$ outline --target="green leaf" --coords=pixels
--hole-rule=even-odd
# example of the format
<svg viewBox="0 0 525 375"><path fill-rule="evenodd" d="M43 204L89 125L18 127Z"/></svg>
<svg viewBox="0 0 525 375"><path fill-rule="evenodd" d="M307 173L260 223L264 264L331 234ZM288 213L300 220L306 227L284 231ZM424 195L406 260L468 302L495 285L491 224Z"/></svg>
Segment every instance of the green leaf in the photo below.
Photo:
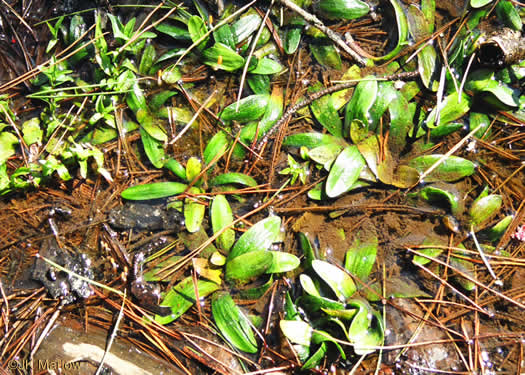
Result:
<svg viewBox="0 0 525 375"><path fill-rule="evenodd" d="M223 44L227 46L232 49L235 49L235 36L231 27L229 24L225 24L213 32L214 37L215 41Z"/></svg>
<svg viewBox="0 0 525 375"><path fill-rule="evenodd" d="M167 23L162 23L154 27L156 30L163 33L168 35L176 40L181 41L191 41L191 37L189 31L186 29Z"/></svg>
<svg viewBox="0 0 525 375"><path fill-rule="evenodd" d="M220 118L225 121L233 121L246 122L259 119L265 112L269 102L269 95L252 95L244 98L239 101L238 111L237 108L237 102L232 103L223 110L220 115Z"/></svg>
<svg viewBox="0 0 525 375"><path fill-rule="evenodd" d="M513 215L508 215L500 221L487 231L487 234L489 238L492 242L498 241L503 235L512 221L513 221L514 217Z"/></svg>
<svg viewBox="0 0 525 375"><path fill-rule="evenodd" d="M227 260L225 271L225 278L227 282L236 284L237 286L242 285L254 280L259 276L267 272L273 264L273 252L265 250L254 250L241 254L231 259Z"/></svg>
<svg viewBox="0 0 525 375"><path fill-rule="evenodd" d="M343 125L338 113L334 106L332 98L329 94L324 96L314 101L310 104L310 108L314 116L324 128L330 132L333 136L341 138L343 137ZM311 94L320 90L324 87L319 83L316 84L307 91Z"/></svg>
<svg viewBox="0 0 525 375"><path fill-rule="evenodd" d="M371 272L376 259L378 243L378 238L374 236L362 243L357 239L355 240L350 249L346 252L345 261L345 267L349 272L360 280L366 282Z"/></svg>
<svg viewBox="0 0 525 375"><path fill-rule="evenodd" d="M351 297L356 291L356 287L351 277L346 272L335 266L327 262L319 260L314 260L312 263L312 267L316 272L330 287L340 301L345 301Z"/></svg>
<svg viewBox="0 0 525 375"><path fill-rule="evenodd" d="M300 283L304 291L310 295L317 297L321 297L321 296L317 287L311 278L311 277L306 274L300 274L299 279Z"/></svg>
<svg viewBox="0 0 525 375"><path fill-rule="evenodd" d="M491 3L494 0L471 0L470 3L471 7L474 8L479 8Z"/></svg>
<svg viewBox="0 0 525 375"><path fill-rule="evenodd" d="M406 147L406 139L410 129L413 124L413 118L412 113L409 108L409 104L406 98L400 93L396 93L396 98L391 102L389 108L390 120L390 132L388 141L389 150L394 154L399 154Z"/></svg>
<svg viewBox="0 0 525 375"><path fill-rule="evenodd" d="M396 0L390 0L390 2L393 7L395 12L397 29L398 30L397 43L393 50L392 50L384 56L373 58L373 60L378 61L384 61L389 60L395 57L401 50L404 46L408 44L408 24L404 9L400 2Z"/></svg>
<svg viewBox="0 0 525 375"><path fill-rule="evenodd" d="M357 119L368 125L371 120L369 111L374 103L376 99L378 91L378 84L373 76L366 76L363 81L359 82L355 89L351 99L346 108L345 117L345 134L348 134L351 122L356 119Z"/></svg>
<svg viewBox="0 0 525 375"><path fill-rule="evenodd" d="M242 68L245 62L243 57L238 54L233 50L227 46L220 43L216 43L213 47L208 48L203 51L203 63L210 66L214 69L220 69L231 72L236 70Z"/></svg>
<svg viewBox="0 0 525 375"><path fill-rule="evenodd" d="M319 347L315 353L305 362L301 368L303 370L307 370L316 368L325 357L328 350L327 348L326 343L323 342Z"/></svg>
<svg viewBox="0 0 525 375"><path fill-rule="evenodd" d="M157 168L163 168L164 162L166 156L164 151L163 144L156 139L151 136L145 129L141 127L140 131L142 143L144 147L144 150L150 162Z"/></svg>
<svg viewBox="0 0 525 375"><path fill-rule="evenodd" d="M378 176L378 167L379 159L378 161L379 153L379 142L377 136L373 135L365 139L357 145L358 148L361 154L366 161L368 167L377 178Z"/></svg>
<svg viewBox="0 0 525 375"><path fill-rule="evenodd" d="M342 149L342 146L337 144L325 144L312 149L307 152L307 156L312 160L319 164L323 165L323 166L328 172L333 162L340 153Z"/></svg>
<svg viewBox="0 0 525 375"><path fill-rule="evenodd" d="M312 148L324 145L334 144L344 147L349 145L343 140L328 134L316 133L304 133L294 134L289 136L284 139L283 144L284 146L297 147L303 147Z"/></svg>
<svg viewBox="0 0 525 375"><path fill-rule="evenodd" d="M152 112L157 112L164 104L168 99L177 94L177 92L175 91L164 90L157 94L153 96L151 100L149 102L149 106Z"/></svg>
<svg viewBox="0 0 525 375"><path fill-rule="evenodd" d="M205 205L201 203L194 201L199 197L191 198L189 197L185 199L184 210L185 225L188 232L193 233L197 232L200 228L205 214ZM187 193L196 195L202 193L202 189L195 187L191 187Z"/></svg>
<svg viewBox="0 0 525 375"><path fill-rule="evenodd" d="M294 53L297 49L299 45L304 26L305 25L290 25L285 31L284 37L282 41L283 41L283 48L286 54L290 55Z"/></svg>
<svg viewBox="0 0 525 375"><path fill-rule="evenodd" d="M240 255L249 252L266 250L275 242L279 241L281 236L280 228L281 224L281 219L277 216L271 216L256 223L238 239L228 256L228 261Z"/></svg>
<svg viewBox="0 0 525 375"><path fill-rule="evenodd" d="M444 250L447 244L439 240L430 238L426 238L422 243L423 248L417 248L418 252L432 258L438 257ZM424 256L420 255L414 255L413 259L413 263L419 265L425 265L431 262L431 260ZM440 246L438 247L432 247L434 246Z"/></svg>
<svg viewBox="0 0 525 375"><path fill-rule="evenodd" d="M496 5L496 13L499 19L507 26L513 29L518 31L522 29L522 21L520 17L519 13L511 1L505 0L500 0Z"/></svg>
<svg viewBox="0 0 525 375"><path fill-rule="evenodd" d="M345 148L339 155L331 167L326 184L326 192L327 196L333 198L338 196L349 190L357 180L365 164L365 161L356 146L352 145Z"/></svg>
<svg viewBox="0 0 525 375"><path fill-rule="evenodd" d="M161 324L168 324L175 320L187 311L196 301L195 288L196 290L192 277L190 276L181 281L166 294L159 306L167 306L171 308L171 315L163 316L155 315L155 321ZM212 293L221 287L217 284L206 280L200 279L197 282L197 287L199 298L203 298Z"/></svg>
<svg viewBox="0 0 525 375"><path fill-rule="evenodd" d="M212 299L212 313L214 320L223 336L235 347L240 350L249 353L256 353L258 349L256 339L247 317L238 308L229 294L225 292L217 292Z"/></svg>
<svg viewBox="0 0 525 375"><path fill-rule="evenodd" d="M194 15L188 20L188 31L193 43L197 42L200 38L204 36L208 31L205 23L201 17ZM198 44L197 49L202 50L210 38L208 37Z"/></svg>
<svg viewBox="0 0 525 375"><path fill-rule="evenodd" d="M213 233L215 234L221 230L221 229L231 225L233 221L233 216L231 208L226 198L222 195L217 195L213 200L211 205L210 212ZM218 247L227 252L228 252L235 242L235 232L231 227L222 233L216 240Z"/></svg>
<svg viewBox="0 0 525 375"><path fill-rule="evenodd" d="M150 114L148 110L138 109L136 113L137 120L140 124L142 129L143 129L153 138L161 142L165 142L168 140L167 135L164 129L156 122L157 120Z"/></svg>
<svg viewBox="0 0 525 375"><path fill-rule="evenodd" d="M248 73L247 80L248 84L251 89L254 93L255 94L269 94L270 90L270 77L266 75L254 74L255 75L249 74Z"/></svg>
<svg viewBox="0 0 525 375"><path fill-rule="evenodd" d="M459 98L457 92L453 92L444 99L439 109L439 120L436 124L438 113L438 108L436 107L433 109L425 121L426 126L430 129L432 129L438 126L449 123L458 119L464 115L469 111L471 104L471 98L463 92L461 98Z"/></svg>
<svg viewBox="0 0 525 375"><path fill-rule="evenodd" d="M491 194L479 199L477 199L472 205L469 211L471 222L474 226L474 227L478 227L489 221L491 219L498 213L502 205L502 196L495 194Z"/></svg>
<svg viewBox="0 0 525 375"><path fill-rule="evenodd" d="M232 25L232 30L234 34L236 43L237 44L245 40L252 34L256 32L261 24L262 20L260 16L256 13L251 13L253 14L248 14L242 17Z"/></svg>
<svg viewBox="0 0 525 375"><path fill-rule="evenodd" d="M156 53L155 48L152 44L147 44L143 52L139 67L139 72L144 75L145 75L149 74L151 67L152 67L156 57Z"/></svg>
<svg viewBox="0 0 525 375"><path fill-rule="evenodd" d="M450 208L450 212L454 215L458 214L459 206L459 199L456 194L451 191L435 186L426 186L420 191L420 195L422 198L430 203L440 203L445 201Z"/></svg>
<svg viewBox="0 0 525 375"><path fill-rule="evenodd" d="M224 173L219 175L214 178L209 182L210 186L224 185L231 184L239 184L251 187L257 186L257 182L251 177L247 175L241 173L233 172L228 173Z"/></svg>
<svg viewBox="0 0 525 375"><path fill-rule="evenodd" d="M293 343L308 346L310 345L313 329L309 324L303 321L299 320L281 320L279 324L282 331L285 336Z"/></svg>
<svg viewBox="0 0 525 375"><path fill-rule="evenodd" d="M173 159L169 159L169 160L165 162L163 167L169 170L175 174L175 175L184 180L186 179L186 169L177 160Z"/></svg>
<svg viewBox="0 0 525 375"><path fill-rule="evenodd" d="M491 122L489 117L485 114L471 111L469 115L470 130L478 129L474 134L475 137L482 139L488 137L486 133L490 127Z"/></svg>
<svg viewBox="0 0 525 375"><path fill-rule="evenodd" d="M300 260L295 255L288 253L277 251L271 251L273 258L271 266L266 270L266 273L282 273L291 271L297 268L300 264Z"/></svg>
<svg viewBox="0 0 525 375"><path fill-rule="evenodd" d="M450 182L458 180L464 177L472 175L475 171L476 165L472 162L464 158L453 156L448 156L444 161L429 174L425 178L425 182L432 182L441 181ZM426 155L415 158L409 161L409 166L416 169L421 175L439 160L441 159L442 155L438 154L434 154L432 155Z"/></svg>
<svg viewBox="0 0 525 375"><path fill-rule="evenodd" d="M267 75L276 74L282 71L283 70L283 66L279 63L269 58L264 57L258 61L257 67L249 72L252 74L258 74Z"/></svg>
<svg viewBox="0 0 525 375"><path fill-rule="evenodd" d="M224 131L220 130L210 139L203 153L204 161L206 165L209 165L214 159L220 155L224 154L228 147L229 143L228 137Z"/></svg>
<svg viewBox="0 0 525 375"><path fill-rule="evenodd" d="M24 141L27 145L38 144L42 144L43 135L43 131L40 126L40 120L37 116L31 119L24 122L22 126L22 132Z"/></svg>
<svg viewBox="0 0 525 375"><path fill-rule="evenodd" d="M326 298L313 295L303 295L298 299L298 303L307 311L313 313L326 309L341 310L345 309L345 304L340 302L335 301L331 299Z"/></svg>
<svg viewBox="0 0 525 375"><path fill-rule="evenodd" d="M317 62L326 67L338 70L342 69L342 63L341 58L339 53L332 43L328 38L316 38L314 42L309 43L310 49Z"/></svg>
<svg viewBox="0 0 525 375"><path fill-rule="evenodd" d="M384 330L381 317L364 299L353 299L347 303L348 305L359 309L350 326L348 332L349 341L354 344L354 350L357 355L363 355L371 353L375 351L373 347L382 346L384 341Z"/></svg>
<svg viewBox="0 0 525 375"><path fill-rule="evenodd" d="M314 4L315 6L322 16L329 19L343 19L350 20L362 17L369 12L369 6L365 2L358 0L320 0Z"/></svg>
<svg viewBox="0 0 525 375"><path fill-rule="evenodd" d="M128 188L121 193L122 198L130 200L148 200L168 197L179 194L185 191L188 185L182 183L174 182L157 182L153 183L133 186Z"/></svg>
<svg viewBox="0 0 525 375"><path fill-rule="evenodd" d="M187 162L186 167L186 180L189 182L193 181L201 172L202 168L202 164L200 160L194 157L190 157Z"/></svg>
<svg viewBox="0 0 525 375"><path fill-rule="evenodd" d="M465 290L469 291L473 291L476 287L476 283L471 279L476 280L476 272L475 267L473 262L468 259L460 258L461 257L450 256L450 262L451 268L459 271L458 273L454 278ZM459 251L459 255L461 255L468 258L469 254L463 251ZM465 278L461 276L459 272L468 276L470 279ZM464 248L463 244L461 244L457 247Z"/></svg>

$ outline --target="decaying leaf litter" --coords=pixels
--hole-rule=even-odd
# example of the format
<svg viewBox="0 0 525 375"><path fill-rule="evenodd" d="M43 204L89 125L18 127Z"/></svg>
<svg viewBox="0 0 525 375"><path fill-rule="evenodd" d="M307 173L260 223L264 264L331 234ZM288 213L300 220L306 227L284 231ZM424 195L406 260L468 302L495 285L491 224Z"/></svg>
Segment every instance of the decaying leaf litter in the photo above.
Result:
<svg viewBox="0 0 525 375"><path fill-rule="evenodd" d="M3 1L1 10L0 185L2 200L2 365L42 360L83 361L83 372L106 367L117 373L170 371L184 373L292 373L296 372L417 373L519 373L522 363L524 196L523 7L510 1L422 2L340 0L251 2L171 2L143 4ZM126 354L131 346L142 352L135 356Z"/></svg>

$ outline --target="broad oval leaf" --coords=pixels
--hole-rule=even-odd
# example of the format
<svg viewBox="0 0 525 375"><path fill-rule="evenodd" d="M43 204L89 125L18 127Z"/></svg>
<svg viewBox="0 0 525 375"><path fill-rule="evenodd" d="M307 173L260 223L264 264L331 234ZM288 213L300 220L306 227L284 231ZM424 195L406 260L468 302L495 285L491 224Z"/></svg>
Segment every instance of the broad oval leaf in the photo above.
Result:
<svg viewBox="0 0 525 375"><path fill-rule="evenodd" d="M153 183L133 186L128 188L121 193L122 198L130 200L146 200L169 197L175 195L180 194L186 190L187 186L186 184L175 182L159 182Z"/></svg>
<svg viewBox="0 0 525 375"><path fill-rule="evenodd" d="M189 182L193 181L200 173L202 169L202 164L200 160L194 157L190 157L187 162L186 167L186 180Z"/></svg>
<svg viewBox="0 0 525 375"><path fill-rule="evenodd" d="M186 170L183 165L178 162L178 161L174 159L170 159L164 163L163 167L169 170L175 174L175 175L184 180L186 179Z"/></svg>
<svg viewBox="0 0 525 375"><path fill-rule="evenodd" d="M456 92L453 92L444 99L439 108L435 107L431 112L425 121L426 126L430 129L432 129L438 126L457 120L469 111L472 99L463 92L460 98ZM437 118L439 113L439 121Z"/></svg>
<svg viewBox="0 0 525 375"><path fill-rule="evenodd" d="M258 349L256 339L248 319L240 310L227 292L217 292L212 299L212 313L214 320L223 336L235 347L240 350L249 353L256 353Z"/></svg>
<svg viewBox="0 0 525 375"><path fill-rule="evenodd" d="M332 198L340 195L349 190L357 180L361 171L365 164L365 161L356 146L352 145L345 148L339 155L331 167L326 184L326 192L327 196Z"/></svg>
<svg viewBox="0 0 525 375"><path fill-rule="evenodd" d="M231 225L233 221L233 216L231 208L227 200L224 195L217 195L213 200L211 205L210 212L212 227L214 234L218 232L222 229ZM228 252L235 242L235 233L233 229L229 228L224 231L216 240L218 247L227 252Z"/></svg>
<svg viewBox="0 0 525 375"><path fill-rule="evenodd" d="M471 7L474 8L479 8L491 3L494 0L471 0L470 3Z"/></svg>
<svg viewBox="0 0 525 375"><path fill-rule="evenodd" d="M311 278L311 277L306 274L301 274L299 277L300 283L304 291L310 295L318 297L322 297L321 296L316 286Z"/></svg>
<svg viewBox="0 0 525 375"><path fill-rule="evenodd" d="M328 134L314 132L312 133L304 133L294 134L287 137L283 140L283 145L293 147L303 147L312 148L324 145L328 145L332 144L337 145L344 147L349 145L343 140Z"/></svg>
<svg viewBox="0 0 525 375"><path fill-rule="evenodd" d="M430 203L441 202L445 201L450 208L450 212L454 215L458 213L459 205L459 198L451 191L435 186L426 186L420 191L420 195L422 198Z"/></svg>
<svg viewBox="0 0 525 375"><path fill-rule="evenodd" d="M519 13L511 1L505 0L500 0L497 4L495 9L498 17L505 25L517 31L521 30L523 25L520 17Z"/></svg>
<svg viewBox="0 0 525 375"><path fill-rule="evenodd" d="M171 308L171 314L166 316L155 315L155 321L161 324L168 324L175 320L187 311L196 301L195 291L196 288L198 290L199 299L207 296L220 288L220 286L213 282L201 279L197 280L197 288L195 287L193 278L191 276L186 278L173 287L164 297L159 306L166 306Z"/></svg>
<svg viewBox="0 0 525 375"><path fill-rule="evenodd" d="M366 281L371 272L376 259L378 243L377 237L373 236L365 242L361 242L357 239L355 240L350 249L346 252L345 259L345 268L353 275L362 281Z"/></svg>
<svg viewBox="0 0 525 375"><path fill-rule="evenodd" d="M476 227L480 226L485 223L496 215L500 209L502 205L502 196L495 194L491 194L475 201L470 208L469 213L471 219L471 223Z"/></svg>
<svg viewBox="0 0 525 375"><path fill-rule="evenodd" d="M310 108L314 116L324 128L336 137L343 137L343 126L342 121L333 103L332 96L326 95L310 103ZM324 88L321 84L318 84L308 90L309 93L313 93Z"/></svg>
<svg viewBox="0 0 525 375"><path fill-rule="evenodd" d="M321 13L320 14L326 18L333 19L343 19L350 20L362 17L368 13L370 8L369 8L368 4L360 0L320 0L315 3L316 10Z"/></svg>
<svg viewBox="0 0 525 375"><path fill-rule="evenodd" d="M237 285L242 285L252 281L269 270L273 262L273 252L266 250L257 250L248 252L227 260L225 271L225 278L227 282L236 284Z"/></svg>
<svg viewBox="0 0 525 375"><path fill-rule="evenodd" d="M205 23L201 17L194 15L189 18L188 23L188 31L193 43L197 42L200 38L204 36L208 31ZM210 37L207 37L198 44L197 48L202 50L205 46Z"/></svg>
<svg viewBox="0 0 525 375"><path fill-rule="evenodd" d="M325 342L323 342L319 347L315 353L305 362L301 368L303 370L307 370L316 368L323 359L325 356L328 350Z"/></svg>
<svg viewBox="0 0 525 375"><path fill-rule="evenodd" d="M271 266L266 270L266 273L282 273L291 271L297 268L300 264L300 260L294 255L289 253L277 251L271 251L273 258Z"/></svg>
<svg viewBox="0 0 525 375"><path fill-rule="evenodd" d="M0 132L0 165L4 164L4 162L8 160L8 158L15 154L15 145L19 142L16 136L9 132Z"/></svg>
<svg viewBox="0 0 525 375"><path fill-rule="evenodd" d="M217 43L211 47L204 50L202 54L203 56L203 62L208 65L215 69L221 69L227 71L234 71L243 67L245 61L243 57L238 54L233 50L227 46L221 43Z"/></svg>
<svg viewBox="0 0 525 375"><path fill-rule="evenodd" d="M246 39L252 34L257 31L257 30L261 24L262 20L260 16L256 13L252 13L246 15L242 17L232 25L232 30L235 38L236 44L240 43Z"/></svg>
<svg viewBox="0 0 525 375"><path fill-rule="evenodd" d="M280 320L280 327L284 335L293 343L302 345L309 346L313 331L313 328L307 323L303 321L299 320Z"/></svg>
<svg viewBox="0 0 525 375"><path fill-rule="evenodd" d="M205 214L205 205L194 200L197 198L191 198L189 197L185 199L183 213L184 211L185 225L188 232L193 233L197 232L200 228ZM197 194L202 193L201 189L194 187L189 189L189 194Z"/></svg>
<svg viewBox="0 0 525 375"><path fill-rule="evenodd" d="M449 156L429 174L425 178L425 182L432 182L441 181L450 182L458 180L464 177L472 175L475 171L476 165L472 162L463 158L455 156ZM441 159L443 155L439 154L434 154L432 155L426 155L414 158L409 162L409 166L415 168L419 173L423 173Z"/></svg>
<svg viewBox="0 0 525 375"><path fill-rule="evenodd" d="M136 113L137 120L140 124L143 129L152 137L157 140L162 142L166 142L168 138L166 133L164 129L159 124L155 123L154 117L150 114L148 110L138 109Z"/></svg>
<svg viewBox="0 0 525 375"><path fill-rule="evenodd" d="M352 321L348 330L348 337L350 342L354 344L354 350L357 355L364 355L374 352L378 346L382 346L384 339L384 329L382 323L382 317L363 299L354 299L348 302L350 306L358 308L358 312Z"/></svg>
<svg viewBox="0 0 525 375"><path fill-rule="evenodd" d="M312 261L312 267L316 272L330 287L332 289L339 300L344 301L350 298L355 293L356 289L355 283L347 273L341 269L325 261L317 260Z"/></svg>
<svg viewBox="0 0 525 375"><path fill-rule="evenodd" d="M203 155L204 161L206 165L210 164L214 159L221 155L227 150L229 143L228 137L224 131L221 130L215 134L210 140L206 146L205 151L204 149Z"/></svg>
<svg viewBox="0 0 525 375"><path fill-rule="evenodd" d="M371 121L369 111L376 100L378 89L378 83L374 76L367 76L360 82L358 84L355 89L351 99L346 108L345 119L345 135L350 127L351 122L356 119L357 119L367 124Z"/></svg>
<svg viewBox="0 0 525 375"><path fill-rule="evenodd" d="M276 61L266 57L264 57L258 61L258 63L255 69L251 70L250 73L253 74L267 75L276 74L282 71L283 70L283 66L279 63Z"/></svg>
<svg viewBox="0 0 525 375"><path fill-rule="evenodd" d="M220 118L225 121L233 121L246 122L259 119L265 112L269 102L269 95L263 94L259 94L246 97L240 100L238 104L238 110L237 107L237 102L232 103L224 109L220 115Z"/></svg>
<svg viewBox="0 0 525 375"><path fill-rule="evenodd" d="M310 49L312 53L315 58L321 65L338 70L342 69L342 63L341 58L339 53L332 43L328 38L315 38L315 40L309 44Z"/></svg>
<svg viewBox="0 0 525 375"><path fill-rule="evenodd" d="M232 172L224 173L219 175L215 177L209 182L210 186L214 186L232 184L239 184L251 187L257 186L257 182L250 176L246 175L242 173Z"/></svg>
<svg viewBox="0 0 525 375"><path fill-rule="evenodd" d="M444 250L447 244L437 239L430 238L426 238L423 242L422 247L416 250L423 255L414 255L413 259L413 263L417 265L425 265L433 261L427 257L434 258L439 256ZM438 247L432 247L436 245Z"/></svg>
<svg viewBox="0 0 525 375"><path fill-rule="evenodd" d="M312 160L319 164L323 165L326 170L329 171L331 166L333 162L340 153L343 146L336 144L325 144L312 149L307 152L307 156Z"/></svg>
<svg viewBox="0 0 525 375"><path fill-rule="evenodd" d="M153 166L157 168L162 168L164 164L165 158L165 154L163 146L161 142L154 138L145 130L141 127L140 129L141 139L146 155Z"/></svg>
<svg viewBox="0 0 525 375"><path fill-rule="evenodd" d="M280 229L281 225L281 219L277 216L271 216L256 223L237 240L228 257L228 261L242 254L255 251L266 250L275 242L280 240L281 233Z"/></svg>

